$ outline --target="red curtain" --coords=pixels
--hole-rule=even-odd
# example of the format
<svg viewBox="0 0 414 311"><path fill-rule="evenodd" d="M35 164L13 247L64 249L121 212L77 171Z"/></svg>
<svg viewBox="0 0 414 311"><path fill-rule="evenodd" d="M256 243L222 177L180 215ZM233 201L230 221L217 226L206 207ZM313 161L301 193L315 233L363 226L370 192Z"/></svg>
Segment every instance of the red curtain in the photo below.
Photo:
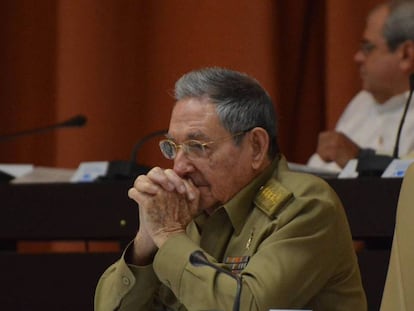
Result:
<svg viewBox="0 0 414 311"><path fill-rule="evenodd" d="M31 163L39 165L75 168L81 161L128 159L136 141L151 132L168 127L169 116L173 103L172 92L175 80L189 70L206 66L222 66L245 72L257 78L273 97L279 115L281 148L291 162L305 162L315 147L318 131L332 127L346 104L359 87L358 73L352 58L358 46L367 13L378 0L349 1L345 0L265 0L261 1L231 0L219 1L163 0L5 0L0 2L0 135L58 122L78 113L84 113L89 119L86 127L78 129L66 129L0 142L0 163ZM160 157L155 139L144 145L138 156L138 162L147 165L170 165Z"/></svg>

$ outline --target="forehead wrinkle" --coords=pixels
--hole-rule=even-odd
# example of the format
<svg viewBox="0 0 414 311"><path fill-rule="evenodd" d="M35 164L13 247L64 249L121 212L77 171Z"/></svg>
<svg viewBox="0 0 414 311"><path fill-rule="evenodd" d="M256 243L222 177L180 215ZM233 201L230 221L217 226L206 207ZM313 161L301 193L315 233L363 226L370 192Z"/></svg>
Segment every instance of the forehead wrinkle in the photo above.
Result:
<svg viewBox="0 0 414 311"><path fill-rule="evenodd" d="M188 99L179 100L174 107L170 121L169 132L170 138L174 137L178 141L183 142L189 140L198 140L201 142L211 141L211 137L215 137L221 135L222 127L214 104L210 103L207 98L186 98Z"/></svg>

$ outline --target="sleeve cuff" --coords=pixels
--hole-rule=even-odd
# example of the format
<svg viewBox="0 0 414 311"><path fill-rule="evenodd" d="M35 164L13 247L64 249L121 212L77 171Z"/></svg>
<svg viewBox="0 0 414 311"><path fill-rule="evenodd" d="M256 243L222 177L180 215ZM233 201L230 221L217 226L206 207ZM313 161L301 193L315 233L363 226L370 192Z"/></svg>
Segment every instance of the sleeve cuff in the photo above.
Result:
<svg viewBox="0 0 414 311"><path fill-rule="evenodd" d="M189 260L190 254L196 250L201 248L184 233L180 233L169 238L158 251L154 259L153 265L155 273L160 281L170 288L176 293L179 293L180 285L186 266L190 264Z"/></svg>

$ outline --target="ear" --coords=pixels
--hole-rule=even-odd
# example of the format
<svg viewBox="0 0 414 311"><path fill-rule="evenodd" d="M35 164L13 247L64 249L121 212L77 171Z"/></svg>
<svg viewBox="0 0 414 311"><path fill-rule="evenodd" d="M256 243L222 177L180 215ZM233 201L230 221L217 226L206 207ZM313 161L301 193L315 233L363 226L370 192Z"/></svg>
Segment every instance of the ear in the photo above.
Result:
<svg viewBox="0 0 414 311"><path fill-rule="evenodd" d="M400 56L401 54L400 68L405 72L410 73L414 71L414 41L408 40L404 42L403 42L400 47Z"/></svg>
<svg viewBox="0 0 414 311"><path fill-rule="evenodd" d="M251 152L252 162L252 169L259 169L268 162L269 135L264 129L260 127L256 127L250 131L248 135L252 153Z"/></svg>

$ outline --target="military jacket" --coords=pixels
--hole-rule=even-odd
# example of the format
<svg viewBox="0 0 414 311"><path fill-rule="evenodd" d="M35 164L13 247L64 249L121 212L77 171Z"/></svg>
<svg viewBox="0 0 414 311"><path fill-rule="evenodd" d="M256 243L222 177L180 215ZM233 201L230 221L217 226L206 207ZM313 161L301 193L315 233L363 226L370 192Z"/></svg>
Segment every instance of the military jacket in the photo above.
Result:
<svg viewBox="0 0 414 311"><path fill-rule="evenodd" d="M121 310L126 311L157 310L232 310L237 286L236 277L231 277L208 266L193 266L189 260L190 254L201 249L212 264L227 269L240 279L242 284L240 310L299 309L310 309L314 311L365 311L367 307L348 223L340 200L326 182L316 176L289 171L286 161L283 157L274 161L270 167L210 216L200 216L189 225L186 233L176 235L167 240L156 254L153 263L147 266L135 266L125 262L125 252L121 259L108 268L100 278L95 295L95 311Z"/></svg>

